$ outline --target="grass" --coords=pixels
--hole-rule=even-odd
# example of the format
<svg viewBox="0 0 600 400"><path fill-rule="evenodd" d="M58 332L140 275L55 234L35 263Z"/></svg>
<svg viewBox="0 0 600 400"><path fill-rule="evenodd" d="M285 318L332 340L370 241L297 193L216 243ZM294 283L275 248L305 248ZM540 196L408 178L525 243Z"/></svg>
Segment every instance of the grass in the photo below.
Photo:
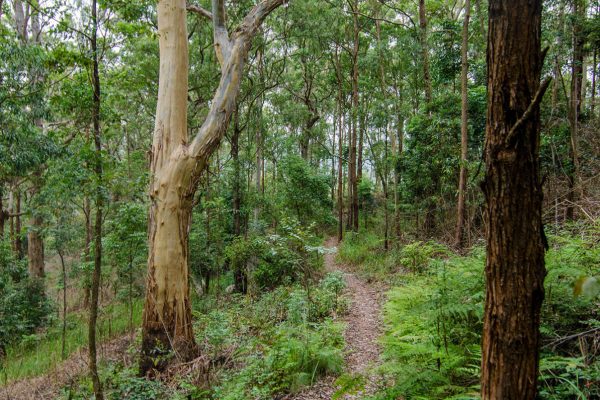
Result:
<svg viewBox="0 0 600 400"><path fill-rule="evenodd" d="M7 348L7 354L0 367L0 381L4 385L16 380L39 375L51 370L62 361L62 321L56 320L49 328L42 332L25 337L23 341L12 347ZM122 334L130 330L129 311L128 303L113 303L106 306L101 307L98 322L98 340L101 342ZM87 346L88 329L87 312L77 312L67 317L67 328L65 344L66 357ZM143 304L142 299L135 299L133 303L133 327L140 326Z"/></svg>

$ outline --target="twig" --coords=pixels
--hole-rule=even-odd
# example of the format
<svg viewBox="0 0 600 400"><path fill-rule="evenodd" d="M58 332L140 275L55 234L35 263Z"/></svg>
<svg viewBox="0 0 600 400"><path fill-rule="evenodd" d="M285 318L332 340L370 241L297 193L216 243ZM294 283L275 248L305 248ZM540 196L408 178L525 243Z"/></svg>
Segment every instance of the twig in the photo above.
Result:
<svg viewBox="0 0 600 400"><path fill-rule="evenodd" d="M533 99L528 107L521 117L517 121L510 130L505 140L505 145L511 145L515 138L517 131L531 116L536 108L540 103L553 77L547 76L540 86Z"/></svg>

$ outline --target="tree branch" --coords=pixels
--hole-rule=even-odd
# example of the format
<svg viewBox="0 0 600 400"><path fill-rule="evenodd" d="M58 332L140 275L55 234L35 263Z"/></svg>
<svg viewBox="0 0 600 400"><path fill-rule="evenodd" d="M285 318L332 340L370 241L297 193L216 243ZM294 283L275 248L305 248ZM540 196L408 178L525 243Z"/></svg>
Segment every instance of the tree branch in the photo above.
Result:
<svg viewBox="0 0 600 400"><path fill-rule="evenodd" d="M230 57L232 44L229 38L229 35L226 26L226 13L224 0L212 0L212 9L214 33L215 51L220 64L223 70Z"/></svg>
<svg viewBox="0 0 600 400"><path fill-rule="evenodd" d="M193 174L203 170L209 156L219 144L228 126L229 120L236 103L242 77L243 70L247 57L251 42L263 21L271 12L284 3L285 0L263 0L252 9L233 33L231 39L227 38L228 54L221 63L222 71L220 82L212 101L211 107L205 120L189 147L189 155L195 159ZM213 20L215 27L215 39L217 35L216 28L224 29L224 11L223 0L213 0Z"/></svg>
<svg viewBox="0 0 600 400"><path fill-rule="evenodd" d="M209 11L203 8L196 5L188 4L187 3L186 10L188 11L210 20L212 21L213 19L213 14Z"/></svg>
<svg viewBox="0 0 600 400"><path fill-rule="evenodd" d="M510 130L505 140L506 145L511 145L515 138L517 131L531 116L541 101L553 77L548 76L541 84L537 92L526 110L521 117L517 121Z"/></svg>

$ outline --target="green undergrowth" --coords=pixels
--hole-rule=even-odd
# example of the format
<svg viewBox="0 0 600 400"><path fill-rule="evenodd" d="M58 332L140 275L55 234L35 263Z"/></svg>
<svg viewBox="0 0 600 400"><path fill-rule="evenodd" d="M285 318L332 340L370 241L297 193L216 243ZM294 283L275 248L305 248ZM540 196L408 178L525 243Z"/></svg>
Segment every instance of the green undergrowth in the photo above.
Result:
<svg viewBox="0 0 600 400"><path fill-rule="evenodd" d="M339 316L347 311L348 301L342 293L345 284L342 273L331 273L309 286L308 290L299 284L291 284L279 286L273 290L252 296L229 294L219 291L195 299L193 309L196 340L204 361L201 365L164 381L154 381L138 378L135 364L126 367L119 364L103 365L102 373L108 399L189 399L250 400L271 399L280 394L294 392L313 383L323 375L340 375L344 365L343 351L344 347L343 332L344 326L339 320ZM85 377L76 388L64 390L63 398L86 399L92 395L91 381ZM225 287L233 278L225 275L216 286Z"/></svg>
<svg viewBox="0 0 600 400"><path fill-rule="evenodd" d="M465 256L458 256L443 246L432 242L415 242L385 253L373 233L363 233L344 242L338 256L346 262L353 263L360 272L368 276L392 282L384 309L385 332L382 339L384 361L380 369L387 387L372 398L379 400L405 399L478 399L481 351L480 344L483 322L485 249L477 247ZM574 295L574 286L584 277L598 276L600 269L599 226L590 226L577 230L577 235L564 231L548 234L551 247L546 254L547 275L545 280L546 296L542 311L542 345L540 365L539 399L589 399L600 398L600 363L594 351L594 334L584 333L600 327L600 299L596 296Z"/></svg>
<svg viewBox="0 0 600 400"><path fill-rule="evenodd" d="M6 356L2 361L0 372L1 383L5 384L18 379L39 375L50 371L63 361L62 352L62 321L55 318L52 324L44 330L24 337L19 343L7 348ZM130 331L129 304L115 302L105 306L100 307L98 325L98 340L102 342ZM87 346L88 330L88 312L79 311L68 316L65 345L65 357ZM141 322L142 306L141 298L133 301L133 327L139 326Z"/></svg>

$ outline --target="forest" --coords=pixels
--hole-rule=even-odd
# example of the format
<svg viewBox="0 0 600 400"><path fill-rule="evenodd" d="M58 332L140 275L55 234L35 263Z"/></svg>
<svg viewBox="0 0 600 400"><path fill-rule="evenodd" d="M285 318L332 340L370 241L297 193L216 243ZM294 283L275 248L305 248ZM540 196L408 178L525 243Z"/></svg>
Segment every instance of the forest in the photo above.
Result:
<svg viewBox="0 0 600 400"><path fill-rule="evenodd" d="M473 399L516 400L600 399L600 0L81 0L0 0L0 399L348 400Z"/></svg>

